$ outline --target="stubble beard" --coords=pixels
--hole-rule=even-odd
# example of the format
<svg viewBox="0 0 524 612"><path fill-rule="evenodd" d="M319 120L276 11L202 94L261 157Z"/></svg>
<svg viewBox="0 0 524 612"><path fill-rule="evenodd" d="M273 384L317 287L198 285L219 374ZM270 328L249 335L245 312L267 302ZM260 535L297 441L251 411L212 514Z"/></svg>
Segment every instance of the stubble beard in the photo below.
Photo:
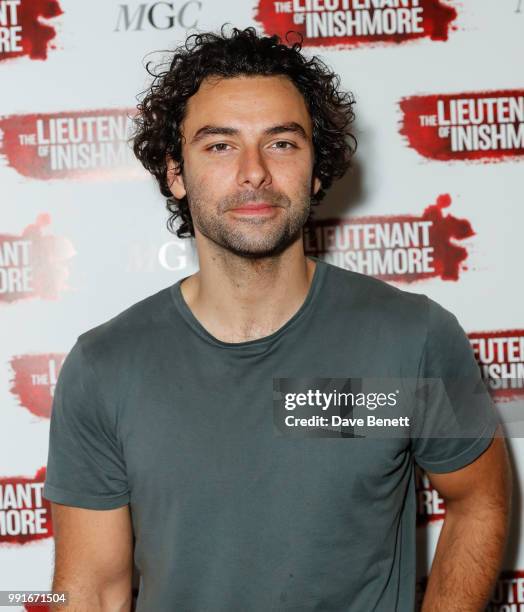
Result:
<svg viewBox="0 0 524 612"><path fill-rule="evenodd" d="M238 256L251 259L259 259L273 257L281 253L302 236L302 230L309 216L312 198L306 185L298 201L291 201L289 197L282 193L268 190L261 192L252 191L221 199L209 209L209 198L204 198L200 188L188 185L186 180L186 193L194 227L215 244ZM280 207L276 216L271 218L257 217L233 218L227 211L248 201L268 202ZM261 227L259 231L250 231L257 226Z"/></svg>

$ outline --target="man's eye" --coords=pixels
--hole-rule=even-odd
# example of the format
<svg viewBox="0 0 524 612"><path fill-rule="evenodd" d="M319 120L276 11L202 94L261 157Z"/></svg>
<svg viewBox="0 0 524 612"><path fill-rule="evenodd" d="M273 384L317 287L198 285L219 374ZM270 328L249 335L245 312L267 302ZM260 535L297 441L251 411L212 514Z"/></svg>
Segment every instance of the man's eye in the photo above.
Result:
<svg viewBox="0 0 524 612"><path fill-rule="evenodd" d="M286 141L278 141L273 143L272 147L284 150L297 147L293 143ZM226 143L216 143L210 146L209 146L207 150L212 151L219 152L228 150L229 145Z"/></svg>
<svg viewBox="0 0 524 612"><path fill-rule="evenodd" d="M286 145L284 146L277 146L276 148L282 149L295 148L295 146L293 143L286 141L278 141L272 146L279 145Z"/></svg>
<svg viewBox="0 0 524 612"><path fill-rule="evenodd" d="M207 149L209 150L222 151L227 150L224 148L230 146L226 143L217 143L213 145L212 145Z"/></svg>

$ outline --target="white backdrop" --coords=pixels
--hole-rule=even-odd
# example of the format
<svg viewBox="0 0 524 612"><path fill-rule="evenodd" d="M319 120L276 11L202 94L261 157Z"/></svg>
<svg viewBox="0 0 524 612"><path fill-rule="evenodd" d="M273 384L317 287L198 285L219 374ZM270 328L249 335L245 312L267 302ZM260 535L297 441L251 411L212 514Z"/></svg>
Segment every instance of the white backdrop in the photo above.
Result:
<svg viewBox="0 0 524 612"><path fill-rule="evenodd" d="M238 27L255 26L262 32L283 34L289 27L305 32L304 53L319 55L340 74L343 86L354 93L358 150L352 171L334 187L318 211L318 233L327 247L326 260L377 276L404 289L427 294L455 314L468 334L489 379L511 378L519 388L493 392L500 412L516 437L523 412L524 324L522 305L522 261L524 126L524 76L520 64L524 51L524 9L517 0L465 0L458 2L439 0L298 0L282 2L259 0L148 2L104 0L82 3L71 0L0 0L0 334L0 589L39 590L50 589L52 569L52 530L48 504L41 499L53 386L62 361L80 333L112 317L132 303L194 272L198 264L192 240L178 240L165 229L166 211L155 184L126 149L127 114L134 109L136 95L150 83L143 66L145 56L157 61L190 33L218 28L226 21ZM519 528L524 450L522 437L509 440L516 475L513 532L491 611L504 612L524 609L524 550ZM421 476L419 529L421 586L446 512L444 504ZM389 238L378 243L377 236L387 233ZM463 137L463 151L454 141Z"/></svg>

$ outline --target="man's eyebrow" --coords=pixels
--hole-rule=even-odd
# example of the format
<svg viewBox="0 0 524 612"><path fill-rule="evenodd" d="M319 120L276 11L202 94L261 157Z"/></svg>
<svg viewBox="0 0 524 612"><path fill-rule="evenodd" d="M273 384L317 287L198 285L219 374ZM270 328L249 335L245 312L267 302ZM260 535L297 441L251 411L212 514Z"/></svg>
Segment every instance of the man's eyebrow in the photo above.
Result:
<svg viewBox="0 0 524 612"><path fill-rule="evenodd" d="M190 144L196 143L208 136L213 135L238 135L240 131L237 128L222 126L205 125L196 132L192 139ZM269 127L264 130L264 135L275 135L287 132L292 132L299 135L306 140L308 139L305 129L297 122L288 122L290 123L281 124Z"/></svg>

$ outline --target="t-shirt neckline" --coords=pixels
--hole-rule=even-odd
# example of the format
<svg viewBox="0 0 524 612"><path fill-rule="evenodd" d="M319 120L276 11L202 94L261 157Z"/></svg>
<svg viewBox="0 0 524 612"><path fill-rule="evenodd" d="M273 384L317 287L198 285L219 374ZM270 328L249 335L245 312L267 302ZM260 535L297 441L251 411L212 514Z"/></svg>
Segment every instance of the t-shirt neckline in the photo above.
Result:
<svg viewBox="0 0 524 612"><path fill-rule="evenodd" d="M300 320L313 303L318 294L327 270L327 263L314 256L308 256L309 259L314 260L316 264L314 274L306 297L299 309L280 328L268 335L261 338L239 342L226 342L219 339L212 335L200 322L195 316L187 304L183 296L181 289L181 285L187 276L180 279L171 286L171 294L174 304L178 311L190 328L206 341L218 347L229 349L238 349L262 346L272 342L284 334Z"/></svg>

